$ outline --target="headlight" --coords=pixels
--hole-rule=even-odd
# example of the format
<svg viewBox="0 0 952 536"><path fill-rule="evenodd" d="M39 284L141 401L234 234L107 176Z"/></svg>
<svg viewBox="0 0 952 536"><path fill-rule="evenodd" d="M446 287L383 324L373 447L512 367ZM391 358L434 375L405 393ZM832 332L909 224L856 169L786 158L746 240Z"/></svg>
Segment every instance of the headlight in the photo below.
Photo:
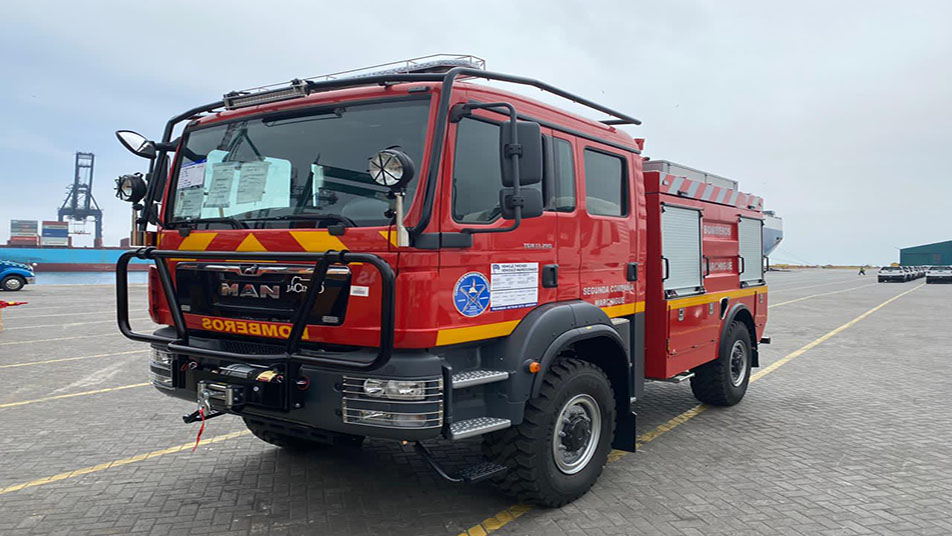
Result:
<svg viewBox="0 0 952 536"><path fill-rule="evenodd" d="M363 382L364 393L369 396L375 397L379 397L384 395L384 386L387 382L382 380L374 379L368 379Z"/></svg>
<svg viewBox="0 0 952 536"><path fill-rule="evenodd" d="M168 368L171 364L173 359L173 354L163 350L152 347L150 349L151 357L151 361L154 363L163 365Z"/></svg>
<svg viewBox="0 0 952 536"><path fill-rule="evenodd" d="M400 380L387 380L370 378L363 381L363 390L365 395L377 398L381 397L398 400L421 400L425 399L426 393L426 381Z"/></svg>

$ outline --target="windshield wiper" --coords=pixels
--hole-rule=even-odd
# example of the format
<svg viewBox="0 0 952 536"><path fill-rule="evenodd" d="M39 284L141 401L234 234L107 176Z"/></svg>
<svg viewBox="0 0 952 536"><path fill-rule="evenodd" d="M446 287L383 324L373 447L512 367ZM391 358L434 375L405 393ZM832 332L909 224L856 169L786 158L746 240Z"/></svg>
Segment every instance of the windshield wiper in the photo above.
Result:
<svg viewBox="0 0 952 536"><path fill-rule="evenodd" d="M303 213L301 214L295 214L254 218L246 218L242 221L277 221L310 220L331 220L339 222L351 227L357 227L358 225L352 219L338 214L326 213Z"/></svg>
<svg viewBox="0 0 952 536"><path fill-rule="evenodd" d="M234 229L247 229L248 227L244 222L233 217L210 217L208 218L201 218L184 220L172 222L170 225L174 227L180 226L190 226L205 223L226 223L231 224Z"/></svg>

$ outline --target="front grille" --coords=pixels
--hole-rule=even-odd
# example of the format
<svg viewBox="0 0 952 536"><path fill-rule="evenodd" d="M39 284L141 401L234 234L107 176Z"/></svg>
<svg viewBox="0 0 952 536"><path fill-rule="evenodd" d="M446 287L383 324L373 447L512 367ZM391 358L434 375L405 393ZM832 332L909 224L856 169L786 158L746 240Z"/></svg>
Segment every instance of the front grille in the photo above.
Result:
<svg viewBox="0 0 952 536"><path fill-rule="evenodd" d="M417 382L421 384L420 394L406 394L392 393L388 395L370 396L364 390L364 382L371 378L344 376L342 383L342 417L344 423L398 429L429 429L443 427L443 378L410 379L395 378L383 379L372 378L378 382Z"/></svg>

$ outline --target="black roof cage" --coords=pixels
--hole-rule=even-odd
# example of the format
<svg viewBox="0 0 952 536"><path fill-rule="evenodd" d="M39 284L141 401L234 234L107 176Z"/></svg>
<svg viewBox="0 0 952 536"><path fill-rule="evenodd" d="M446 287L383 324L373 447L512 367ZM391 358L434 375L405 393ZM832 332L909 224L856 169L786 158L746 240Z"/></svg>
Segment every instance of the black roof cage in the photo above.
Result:
<svg viewBox="0 0 952 536"><path fill-rule="evenodd" d="M600 122L608 125L641 124L640 120L535 79L493 72L485 70L485 60L471 55L432 55L418 58L302 79L295 79L287 84L276 84L231 92L225 95L221 105L228 109L235 109L297 98L319 92L371 85L383 85L406 82L442 82L446 84L460 78L480 78L535 87L613 117Z"/></svg>

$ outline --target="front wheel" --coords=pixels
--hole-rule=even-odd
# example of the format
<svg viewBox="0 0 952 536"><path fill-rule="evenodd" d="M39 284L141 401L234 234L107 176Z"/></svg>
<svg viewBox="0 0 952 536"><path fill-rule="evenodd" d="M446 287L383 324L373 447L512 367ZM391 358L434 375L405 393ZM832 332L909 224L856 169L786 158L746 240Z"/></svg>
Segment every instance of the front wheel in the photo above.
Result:
<svg viewBox="0 0 952 536"><path fill-rule="evenodd" d="M721 345L720 354L718 358L697 368L691 382L692 391L699 401L718 406L731 406L737 404L744 397L749 383L752 360L752 348L750 332L742 322L735 321L731 324Z"/></svg>
<svg viewBox="0 0 952 536"><path fill-rule="evenodd" d="M25 281L21 276L12 275L4 278L0 284L0 288L7 291L17 291L23 288Z"/></svg>
<svg viewBox="0 0 952 536"><path fill-rule="evenodd" d="M553 364L545 374L539 394L527 403L523 423L512 428L488 435L484 441L484 452L495 462L508 467L510 471L496 482L502 490L522 500L549 507L559 507L578 498L590 489L601 473L611 449L615 425L615 402L610 382L603 371L594 364L574 358L563 358Z"/></svg>

